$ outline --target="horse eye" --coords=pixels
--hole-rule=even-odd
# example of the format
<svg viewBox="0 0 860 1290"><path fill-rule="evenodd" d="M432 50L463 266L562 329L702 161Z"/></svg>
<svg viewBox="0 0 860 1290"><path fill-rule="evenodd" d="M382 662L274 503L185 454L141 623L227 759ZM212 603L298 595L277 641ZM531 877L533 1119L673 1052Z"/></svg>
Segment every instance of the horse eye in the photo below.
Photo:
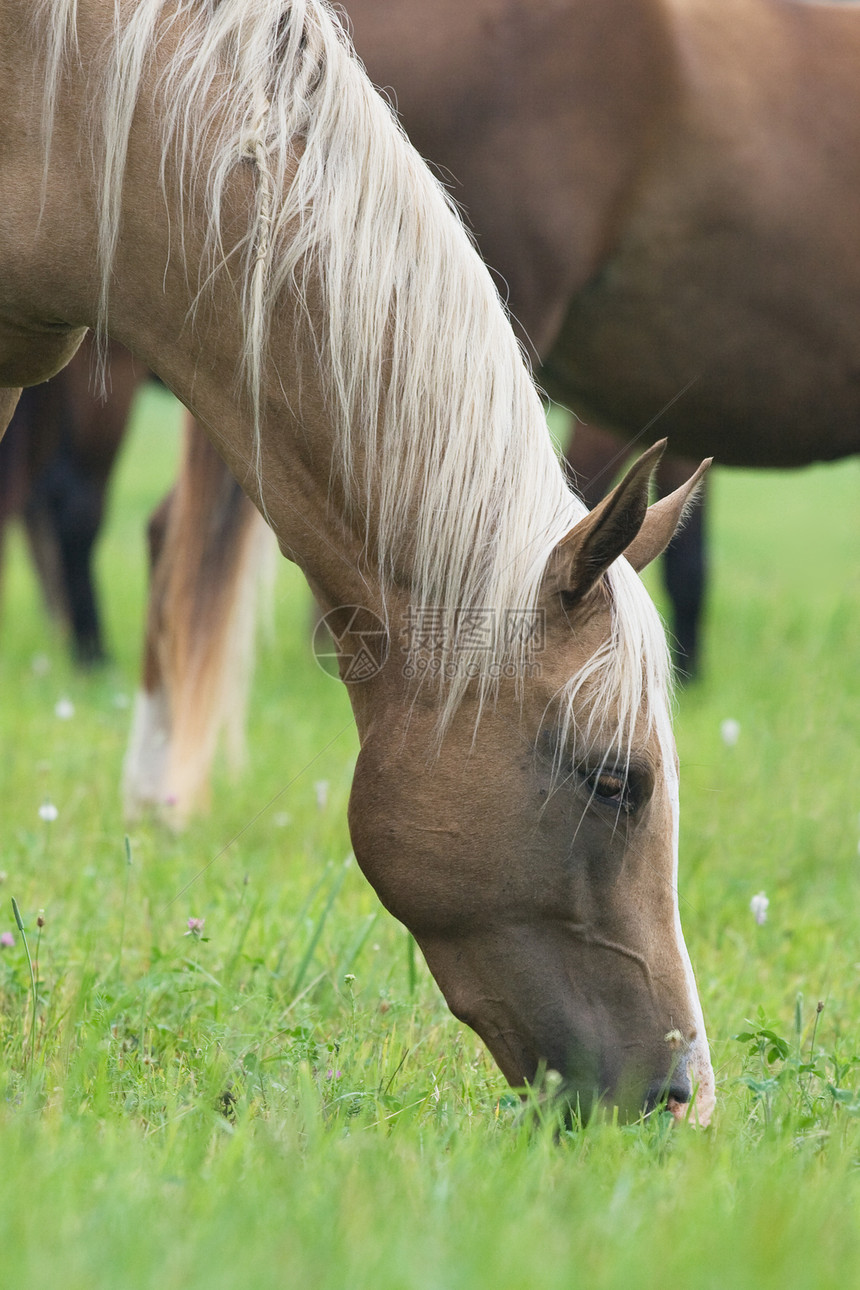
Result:
<svg viewBox="0 0 860 1290"><path fill-rule="evenodd" d="M616 775L604 774L597 777L594 786L595 794L603 799L615 801L623 796L625 788L625 781Z"/></svg>
<svg viewBox="0 0 860 1290"><path fill-rule="evenodd" d="M585 785L593 799L602 804L626 811L631 811L635 804L628 777L615 771L601 770L583 774Z"/></svg>

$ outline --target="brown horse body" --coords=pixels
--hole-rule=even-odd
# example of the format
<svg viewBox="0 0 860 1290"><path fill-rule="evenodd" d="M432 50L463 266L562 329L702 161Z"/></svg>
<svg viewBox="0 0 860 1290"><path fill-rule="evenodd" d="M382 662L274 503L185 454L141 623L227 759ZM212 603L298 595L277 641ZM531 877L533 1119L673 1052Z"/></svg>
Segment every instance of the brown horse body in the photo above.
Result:
<svg viewBox="0 0 860 1290"><path fill-rule="evenodd" d="M392 633L418 615L442 614L443 643L428 647L434 668L421 681L398 654L349 691L362 743L349 810L356 857L387 907L412 929L452 1009L478 1030L511 1083L532 1080L545 1065L561 1071L568 1100L586 1108L597 1095L632 1111L665 1101L678 1117L693 1094L701 1120L712 1113L713 1076L677 906L678 771L668 716L666 656L656 616L634 572L665 547L691 489L648 510L651 453L590 516L566 489L532 388L486 273L439 192L348 55L329 15L316 0L220 0L138 0L118 8L109 0L1 0L0 13L0 172L8 199L0 213L0 377L5 425L21 385L44 380L71 358L85 329L99 324L156 371L193 411L328 609L362 604ZM474 625L501 621L487 649Z"/></svg>
<svg viewBox="0 0 860 1290"><path fill-rule="evenodd" d="M714 452L724 465L795 466L860 452L860 241L853 216L860 190L860 11L774 0L581 0L513 6L494 0L468 6L437 0L431 14L416 0L349 0L356 43L375 82L390 88L411 138L425 157L442 166L477 235L482 254L507 284L511 311L536 350L541 384L581 419L566 454L586 503L596 505L633 444L666 435L675 454ZM706 573L703 512L697 512L667 554L665 572L680 670L695 675ZM688 460L661 462L660 490L671 491L690 473Z"/></svg>
<svg viewBox="0 0 860 1290"><path fill-rule="evenodd" d="M850 7L763 0L539 0L527 5L436 0L431 18L419 0L349 0L355 42L375 83L390 89L410 138L422 155L444 168L477 236L483 257L505 280L513 314L539 356L540 380L551 394L588 420L646 442L664 434L677 454L718 453L721 463L742 466L796 466L860 452L860 236L854 216L860 185L860 13Z"/></svg>

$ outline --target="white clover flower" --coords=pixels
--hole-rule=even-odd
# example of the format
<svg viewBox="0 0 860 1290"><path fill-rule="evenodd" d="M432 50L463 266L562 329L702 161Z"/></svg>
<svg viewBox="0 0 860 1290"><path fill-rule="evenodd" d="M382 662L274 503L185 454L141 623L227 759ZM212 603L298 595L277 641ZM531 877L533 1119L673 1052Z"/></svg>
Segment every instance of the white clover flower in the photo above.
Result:
<svg viewBox="0 0 860 1290"><path fill-rule="evenodd" d="M750 902L750 909L755 919L756 923L760 926L766 922L769 903L769 899L763 891L753 896Z"/></svg>
<svg viewBox="0 0 860 1290"><path fill-rule="evenodd" d="M38 815L44 821L50 823L55 821L58 817L58 809L50 800L46 799L39 808Z"/></svg>
<svg viewBox="0 0 860 1290"><path fill-rule="evenodd" d="M66 697L62 697L58 701L55 706L54 712L56 717L61 720L69 720L75 716L75 707L73 702Z"/></svg>
<svg viewBox="0 0 860 1290"><path fill-rule="evenodd" d="M721 723L720 732L723 743L728 747L733 747L737 744L740 734L741 728L739 722L732 718L728 718Z"/></svg>

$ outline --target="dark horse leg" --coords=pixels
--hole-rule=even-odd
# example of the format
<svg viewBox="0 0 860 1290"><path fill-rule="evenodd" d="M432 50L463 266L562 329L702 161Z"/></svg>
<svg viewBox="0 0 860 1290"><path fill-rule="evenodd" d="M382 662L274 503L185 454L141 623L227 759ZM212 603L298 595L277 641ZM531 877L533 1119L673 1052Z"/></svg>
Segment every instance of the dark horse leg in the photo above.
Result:
<svg viewBox="0 0 860 1290"><path fill-rule="evenodd" d="M701 629L706 603L708 568L705 536L706 522L706 500L708 481L706 476L681 528L677 532L664 553L663 560L663 577L672 608L673 654L677 671L681 680L695 680L699 674L701 666ZM662 497L673 491L678 486L676 481L689 479L688 459L671 457L662 461L657 473L658 494Z"/></svg>
<svg viewBox="0 0 860 1290"><path fill-rule="evenodd" d="M24 525L46 604L54 617L65 617L67 612L60 567L59 553L49 513L40 498L38 485L40 475L59 449L55 414L56 390L50 382L23 390L0 448L0 474L2 482L4 520L19 519ZM38 432L38 426L48 427L42 436Z"/></svg>
<svg viewBox="0 0 860 1290"><path fill-rule="evenodd" d="M9 430L10 449L17 448L18 500L16 508L24 523L35 564L49 610L69 623L75 657L83 664L99 663L106 657L92 569L93 548L102 523L108 480L125 431L131 400L141 375L127 352L117 345L109 346L109 395L104 401L91 391L92 344L86 340L69 364L50 381L24 391Z"/></svg>
<svg viewBox="0 0 860 1290"><path fill-rule="evenodd" d="M678 531L664 554L663 577L672 608L673 653L677 672L682 679L693 679L698 675L701 661L700 630L706 594L707 568L705 545L705 497L703 488L691 507L683 527ZM577 422L566 455L573 483L588 506L592 508L600 501L614 481L632 447L614 433ZM670 493L691 474L691 464L684 458L664 457L657 472L657 487L660 497Z"/></svg>
<svg viewBox="0 0 860 1290"><path fill-rule="evenodd" d="M82 469L67 444L63 444L36 480L24 512L24 519L34 557L50 609L58 609L68 617L75 659L86 666L103 662L106 656L92 570L93 550L104 514L104 489Z"/></svg>

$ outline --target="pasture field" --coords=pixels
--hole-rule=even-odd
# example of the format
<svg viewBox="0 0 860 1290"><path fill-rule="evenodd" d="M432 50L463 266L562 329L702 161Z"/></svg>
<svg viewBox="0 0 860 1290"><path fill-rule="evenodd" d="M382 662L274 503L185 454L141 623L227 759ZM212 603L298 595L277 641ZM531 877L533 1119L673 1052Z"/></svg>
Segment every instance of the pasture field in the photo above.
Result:
<svg viewBox="0 0 860 1290"><path fill-rule="evenodd" d="M117 787L138 658L144 583L143 516L171 476L178 416L164 393L147 389L139 402L99 561L114 664L90 677L75 674L44 617L19 543L4 571L0 675L0 1285L11 1287L245 1290L306 1286L319 1290L552 1290L556 1287L845 1287L860 1280L860 467L857 461L787 475L717 472L713 482L713 593L704 683L681 696L677 727L682 766L681 910L710 1032L720 1103L710 1130L671 1126L663 1115L633 1126L601 1124L558 1136L552 1123L529 1124L476 1038L452 1019L403 929L383 911L350 857L345 811L356 741L344 692L308 658L309 598L294 570L283 567L275 585L275 640L263 641L252 705L249 771L235 783L219 768L210 816L179 837L152 823L131 828L128 853ZM36 1025L26 951L10 900L19 903L36 980ZM757 924L749 903L761 891L770 899L765 923ZM727 720L739 723L733 746L721 733Z"/></svg>

